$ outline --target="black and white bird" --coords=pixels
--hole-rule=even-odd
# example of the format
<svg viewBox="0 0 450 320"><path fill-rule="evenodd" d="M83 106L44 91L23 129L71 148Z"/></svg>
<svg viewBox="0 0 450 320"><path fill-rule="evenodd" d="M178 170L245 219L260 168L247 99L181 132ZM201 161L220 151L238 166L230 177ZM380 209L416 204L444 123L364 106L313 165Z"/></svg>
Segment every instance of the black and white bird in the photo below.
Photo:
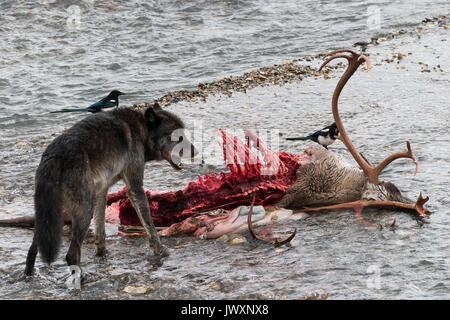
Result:
<svg viewBox="0 0 450 320"><path fill-rule="evenodd" d="M93 104L86 108L70 109L64 109L56 111L50 112L53 113L76 112L83 112L87 111L93 113L101 112L104 109L114 107L118 107L119 105L119 97L120 95L124 95L125 94L117 90L112 90L108 95L97 102Z"/></svg>
<svg viewBox="0 0 450 320"><path fill-rule="evenodd" d="M335 142L339 134L338 127L337 129L336 122L332 124L305 137L290 138L286 138L286 140L311 140L321 145L328 150L328 146Z"/></svg>

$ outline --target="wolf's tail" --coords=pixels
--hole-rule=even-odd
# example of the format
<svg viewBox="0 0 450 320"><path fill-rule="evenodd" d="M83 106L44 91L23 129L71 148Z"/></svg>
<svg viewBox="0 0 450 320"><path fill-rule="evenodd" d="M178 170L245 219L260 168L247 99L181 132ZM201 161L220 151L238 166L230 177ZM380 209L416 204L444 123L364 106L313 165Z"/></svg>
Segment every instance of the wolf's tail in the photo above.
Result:
<svg viewBox="0 0 450 320"><path fill-rule="evenodd" d="M313 138L309 136L306 137L302 137L290 138L286 138L286 140L309 140Z"/></svg>
<svg viewBox="0 0 450 320"><path fill-rule="evenodd" d="M36 174L35 197L35 239L42 259L47 263L51 263L56 259L62 239L63 227L62 204L61 171L60 165L58 160L51 160L39 166Z"/></svg>

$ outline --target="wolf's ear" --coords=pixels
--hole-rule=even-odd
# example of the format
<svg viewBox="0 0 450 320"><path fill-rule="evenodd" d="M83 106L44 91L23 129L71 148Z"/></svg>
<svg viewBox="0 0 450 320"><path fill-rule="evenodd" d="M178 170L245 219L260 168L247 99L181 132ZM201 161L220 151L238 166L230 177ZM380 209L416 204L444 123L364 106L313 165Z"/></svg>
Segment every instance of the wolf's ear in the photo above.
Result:
<svg viewBox="0 0 450 320"><path fill-rule="evenodd" d="M158 102L155 102L153 106L153 109L156 111L162 111L162 109Z"/></svg>
<svg viewBox="0 0 450 320"><path fill-rule="evenodd" d="M156 113L154 108L152 106L145 111L145 119L148 125L154 128L158 127L161 122L162 118Z"/></svg>

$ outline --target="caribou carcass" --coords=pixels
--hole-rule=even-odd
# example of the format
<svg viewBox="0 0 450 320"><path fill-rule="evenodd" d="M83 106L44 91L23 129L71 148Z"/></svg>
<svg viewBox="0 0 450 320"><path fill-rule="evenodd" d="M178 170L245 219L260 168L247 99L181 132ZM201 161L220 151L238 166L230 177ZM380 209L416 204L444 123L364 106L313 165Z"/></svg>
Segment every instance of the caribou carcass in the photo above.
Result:
<svg viewBox="0 0 450 320"><path fill-rule="evenodd" d="M242 219L225 214L213 215L209 213L220 208L230 210L243 205L251 205L247 221L249 230L253 236L279 245L288 242L295 234L282 241L257 236L253 230L251 220L253 204L292 209L296 212L309 212L327 209L354 208L359 220L367 224L362 218L362 209L369 206L386 207L394 207L415 212L423 218L430 212L422 206L429 198L423 198L421 193L415 202L404 196L393 183L380 181L379 175L386 166L397 158L410 158L415 162L417 173L418 163L407 141L407 151L392 154L375 167L371 166L364 156L354 146L345 129L338 110L338 98L344 86L360 65L365 61L370 69L370 62L367 57L348 49L341 49L329 53L330 57L321 65L320 70L331 61L338 58L348 59L348 67L336 86L332 100L332 112L340 134L340 139L358 164L359 168L351 166L345 159L329 150L318 147L307 148L302 155L271 151L252 131L246 131L247 144L222 130L224 159L230 171L207 175L192 182L183 190L162 192L146 191L155 226L164 227L172 226L160 232L163 236L181 233L197 233L206 238L209 233L216 237L231 230L240 229L238 223L242 223ZM138 226L140 222L126 194L126 188L107 197L107 214L109 221L119 223L124 226ZM0 221L0 226L32 226L32 219L25 217L23 221L19 219ZM251 151L252 145L263 155L263 162ZM266 168L277 168L272 174L263 174L264 162Z"/></svg>

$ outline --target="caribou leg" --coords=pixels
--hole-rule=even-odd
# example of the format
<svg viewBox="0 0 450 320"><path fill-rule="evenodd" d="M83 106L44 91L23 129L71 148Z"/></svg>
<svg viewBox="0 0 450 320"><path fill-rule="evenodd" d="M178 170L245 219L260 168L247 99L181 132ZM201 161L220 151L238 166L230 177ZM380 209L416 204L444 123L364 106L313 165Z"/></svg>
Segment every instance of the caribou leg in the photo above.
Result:
<svg viewBox="0 0 450 320"><path fill-rule="evenodd" d="M429 217L430 211L422 206L429 200L429 197L423 198L422 194L421 192L415 204L409 204L396 201L388 201L366 200L361 200L350 202L333 205L317 207L306 207L299 210L295 210L294 213L305 212L319 211L323 210L338 209L352 209L355 211L357 219L367 225L376 226L366 221L362 217L362 210L366 207L392 207L399 208L410 211L415 211L421 218L425 217ZM396 221L395 217L394 220L390 227L394 227Z"/></svg>

